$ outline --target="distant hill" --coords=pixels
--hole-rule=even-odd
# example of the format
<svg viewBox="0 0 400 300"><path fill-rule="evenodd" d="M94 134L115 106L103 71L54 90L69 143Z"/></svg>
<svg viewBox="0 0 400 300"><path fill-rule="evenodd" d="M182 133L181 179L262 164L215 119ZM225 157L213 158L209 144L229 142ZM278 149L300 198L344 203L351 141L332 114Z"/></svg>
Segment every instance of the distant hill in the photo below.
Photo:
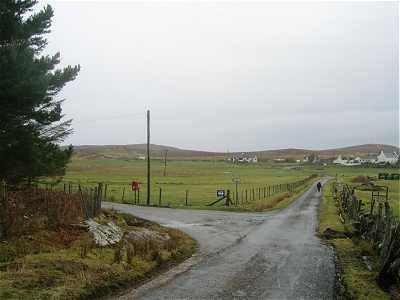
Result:
<svg viewBox="0 0 400 300"><path fill-rule="evenodd" d="M131 145L88 145L74 146L74 158L79 159L85 158L86 159L142 159L146 154L146 144L135 144ZM154 158L160 158L164 157L166 150L168 158L181 159L199 159L220 156L221 154L215 152L211 152L181 149L174 147L151 144L150 147L150 155ZM220 159L224 157L216 157Z"/></svg>
<svg viewBox="0 0 400 300"><path fill-rule="evenodd" d="M336 155L340 154L345 155L357 153L363 154L374 153L378 153L382 150L385 152L399 152L399 148L391 145L377 144L363 144L365 145L360 145L341 148L324 150L319 151L319 153L327 155Z"/></svg>
<svg viewBox="0 0 400 300"><path fill-rule="evenodd" d="M386 152L399 152L399 148L391 145L375 144L365 144L340 148L320 150L300 149L296 149L292 148L260 151L253 151L262 159L285 158L298 159L309 153L316 153L325 158L340 155L359 155L376 154L383 150ZM134 144L130 145L86 145L74 146L74 159L122 159L126 160L137 159L143 159L146 154L146 144ZM165 150L169 159L225 159L236 153L199 151L183 149L167 146L150 144L150 154L152 158L162 158L165 154Z"/></svg>

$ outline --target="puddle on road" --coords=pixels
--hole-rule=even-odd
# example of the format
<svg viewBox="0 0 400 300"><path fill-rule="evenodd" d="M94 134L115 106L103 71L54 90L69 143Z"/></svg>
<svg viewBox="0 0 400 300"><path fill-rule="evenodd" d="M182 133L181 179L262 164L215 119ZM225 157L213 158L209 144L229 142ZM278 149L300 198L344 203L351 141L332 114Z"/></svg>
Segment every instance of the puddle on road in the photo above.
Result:
<svg viewBox="0 0 400 300"><path fill-rule="evenodd" d="M184 228L196 226L202 226L209 227L216 226L222 224L230 225L234 225L238 223L236 220L224 220L219 219L215 220L210 220L205 222L191 223L186 223L172 220L165 223L160 224L167 227L176 228ZM246 223L251 224L258 225L264 222L266 218L249 218L242 220Z"/></svg>
<svg viewBox="0 0 400 300"><path fill-rule="evenodd" d="M203 226L210 227L223 223L225 223L221 220L216 220L218 221L211 222L193 223L185 223L177 221L170 221L167 223L162 223L161 225L168 227L175 228L183 228L197 226Z"/></svg>
<svg viewBox="0 0 400 300"><path fill-rule="evenodd" d="M184 223L176 221L170 221L167 223L161 223L162 226L164 226L172 228L183 228L187 227L198 226L202 224L190 223Z"/></svg>

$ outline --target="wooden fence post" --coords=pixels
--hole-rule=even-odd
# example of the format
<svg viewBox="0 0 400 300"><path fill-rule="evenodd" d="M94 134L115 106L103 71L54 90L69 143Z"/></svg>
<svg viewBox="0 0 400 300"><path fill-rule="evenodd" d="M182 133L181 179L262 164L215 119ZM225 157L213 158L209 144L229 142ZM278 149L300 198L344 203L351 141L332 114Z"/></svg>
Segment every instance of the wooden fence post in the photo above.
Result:
<svg viewBox="0 0 400 300"><path fill-rule="evenodd" d="M227 190L226 201L226 206L228 206L229 207L231 199L230 198L230 190Z"/></svg>
<svg viewBox="0 0 400 300"><path fill-rule="evenodd" d="M160 186L159 191L159 207L161 207L162 199L162 189Z"/></svg>
<svg viewBox="0 0 400 300"><path fill-rule="evenodd" d="M186 189L185 198L185 205L188 206L188 195L189 191L187 190Z"/></svg>
<svg viewBox="0 0 400 300"><path fill-rule="evenodd" d="M235 195L235 203L234 201L236 207L237 206L239 205L239 196L238 191L236 188Z"/></svg>
<svg viewBox="0 0 400 300"><path fill-rule="evenodd" d="M95 217L96 215L96 209L97 205L96 207L97 201L96 203L98 192L98 188L96 187L95 186L94 191L92 203L92 217Z"/></svg>
<svg viewBox="0 0 400 300"><path fill-rule="evenodd" d="M87 218L86 209L86 201L84 201L81 188L81 186L79 183L78 188L78 193L80 198L81 206L85 220Z"/></svg>
<svg viewBox="0 0 400 300"><path fill-rule="evenodd" d="M103 192L103 183L99 183L98 186L98 191L96 205L96 217L101 211L101 205L103 198L102 200Z"/></svg>
<svg viewBox="0 0 400 300"><path fill-rule="evenodd" d="M101 202L103 199L102 200L103 195L103 183L99 182L98 185L98 198Z"/></svg>
<svg viewBox="0 0 400 300"><path fill-rule="evenodd" d="M125 187L123 187L122 198L121 202L124 202L125 191Z"/></svg>

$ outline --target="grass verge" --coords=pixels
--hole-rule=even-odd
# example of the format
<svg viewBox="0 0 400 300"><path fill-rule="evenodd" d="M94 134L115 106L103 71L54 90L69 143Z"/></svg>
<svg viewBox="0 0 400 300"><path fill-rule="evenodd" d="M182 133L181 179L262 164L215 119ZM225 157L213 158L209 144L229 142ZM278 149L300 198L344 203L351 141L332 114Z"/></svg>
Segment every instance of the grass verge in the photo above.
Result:
<svg viewBox="0 0 400 300"><path fill-rule="evenodd" d="M391 299L390 293L381 289L375 280L378 273L379 263L378 258L373 250L367 241L345 237L352 229L347 226L342 224L337 213L337 209L336 204L332 196L332 186L328 183L325 187L322 201L320 209L320 215L319 232L321 236L326 238L326 242L335 248L337 259L337 264L340 274L339 282L344 286L344 297L348 299L365 299L369 300L378 299ZM330 230L331 234L327 235Z"/></svg>
<svg viewBox="0 0 400 300"><path fill-rule="evenodd" d="M109 211L100 218L99 222L107 222L112 220L126 231L141 231L145 229L164 234L168 234L171 240L167 247L152 249L143 253L135 252L130 260L127 253L122 253L122 257L116 263L116 246L100 247L94 245L88 232L83 230L67 229L63 232L54 232L42 230L28 236L24 236L6 241L0 242L0 299L94 299L129 287L133 287L191 256L196 248L196 242L186 234L175 229L166 228L154 223L142 220L129 215Z"/></svg>
<svg viewBox="0 0 400 300"><path fill-rule="evenodd" d="M275 210L282 209L288 206L292 203L301 195L317 182L313 179L291 192L285 192L281 193L259 200L250 200L244 203L240 202L239 206L232 205L228 207L221 204L217 204L214 206L191 206L179 207L182 208L192 209L213 210L223 211L242 212L263 212ZM220 202L225 204L225 201Z"/></svg>

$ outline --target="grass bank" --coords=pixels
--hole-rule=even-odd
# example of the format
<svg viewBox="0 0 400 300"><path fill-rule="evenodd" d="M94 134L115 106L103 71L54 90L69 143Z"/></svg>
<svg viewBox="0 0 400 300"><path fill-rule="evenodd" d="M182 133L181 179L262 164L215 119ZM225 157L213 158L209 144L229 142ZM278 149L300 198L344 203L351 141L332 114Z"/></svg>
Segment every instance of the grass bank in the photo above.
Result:
<svg viewBox="0 0 400 300"><path fill-rule="evenodd" d="M124 214L120 214L113 211L107 211L96 220L100 223L105 223L112 221L122 228L125 232L149 230L164 235L168 235L170 239L167 246L156 246L148 245L145 251L136 250L128 253L123 251L120 244L104 247L96 246L90 234L85 230L72 227L54 231L41 229L26 235L0 242L0 299L92 299L112 293L128 287L132 287L139 284L160 272L192 255L196 248L196 242L186 234L177 230L163 227L157 224Z"/></svg>
<svg viewBox="0 0 400 300"><path fill-rule="evenodd" d="M349 299L365 299L369 300L382 299L391 299L391 293L383 290L379 287L376 281L379 265L378 258L368 242L360 239L346 237L351 228L342 224L337 213L337 207L332 195L332 185L329 183L324 187L323 198L320 208L320 220L319 233L326 238L326 242L335 248L337 259L337 264L340 274L340 281L344 287L344 296Z"/></svg>

